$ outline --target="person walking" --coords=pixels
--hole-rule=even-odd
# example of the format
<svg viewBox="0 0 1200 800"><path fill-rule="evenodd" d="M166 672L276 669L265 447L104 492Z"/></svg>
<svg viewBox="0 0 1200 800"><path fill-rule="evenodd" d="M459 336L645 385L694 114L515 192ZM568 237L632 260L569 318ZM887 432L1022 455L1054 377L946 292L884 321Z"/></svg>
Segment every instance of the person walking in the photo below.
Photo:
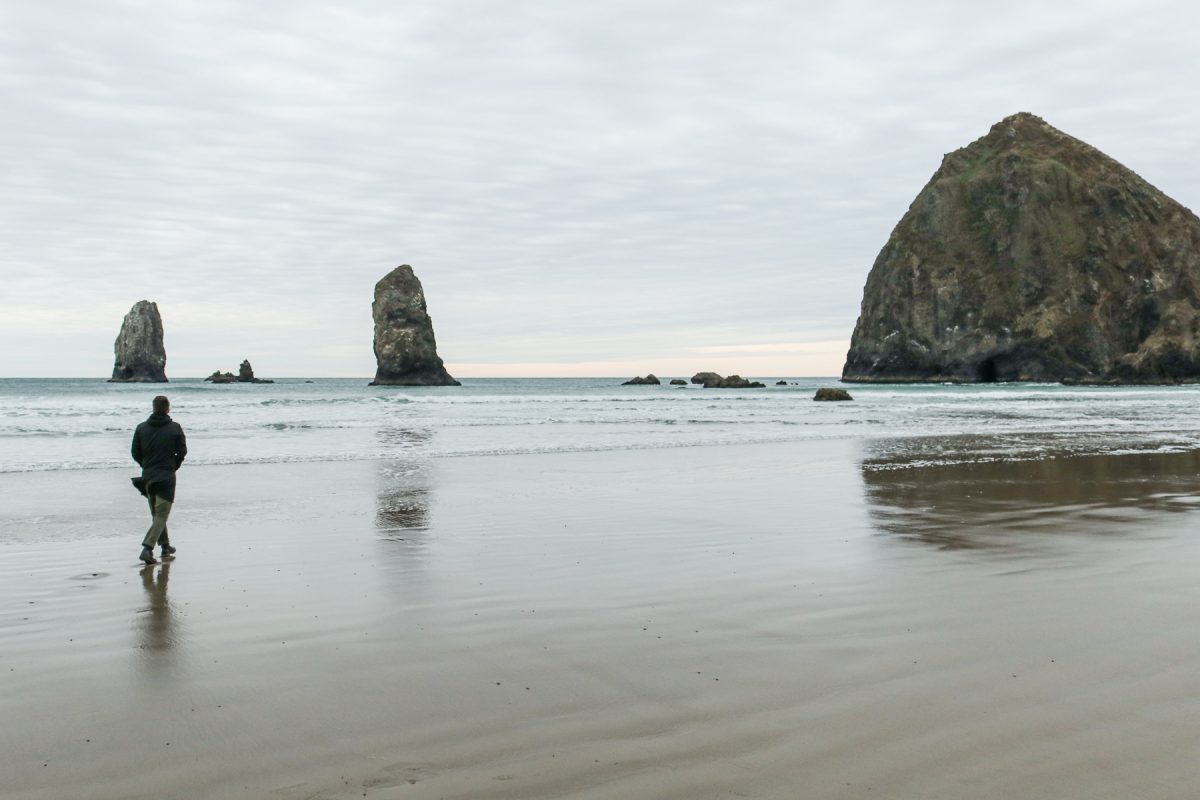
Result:
<svg viewBox="0 0 1200 800"><path fill-rule="evenodd" d="M169 416L170 405L167 397L159 395L154 398L152 404L153 413L143 422L138 425L133 436L131 452L133 458L142 468L142 489L148 500L152 516L152 523L144 538L140 560L148 564L157 563L153 551L156 545L161 546L162 557L172 556L177 550L170 543L166 524L175 499L176 472L182 464L187 453L186 440L182 427Z"/></svg>

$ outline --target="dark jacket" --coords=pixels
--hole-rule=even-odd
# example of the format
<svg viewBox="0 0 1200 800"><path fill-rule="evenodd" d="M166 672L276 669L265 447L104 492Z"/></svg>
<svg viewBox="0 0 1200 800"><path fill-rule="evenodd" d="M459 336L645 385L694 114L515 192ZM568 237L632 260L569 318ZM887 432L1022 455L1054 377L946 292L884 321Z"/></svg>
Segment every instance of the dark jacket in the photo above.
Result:
<svg viewBox="0 0 1200 800"><path fill-rule="evenodd" d="M182 427L165 414L152 414L147 420L138 425L134 433L131 451L133 459L142 467L142 477L146 480L148 494L155 495L174 502L175 473L182 464L187 453L186 440Z"/></svg>

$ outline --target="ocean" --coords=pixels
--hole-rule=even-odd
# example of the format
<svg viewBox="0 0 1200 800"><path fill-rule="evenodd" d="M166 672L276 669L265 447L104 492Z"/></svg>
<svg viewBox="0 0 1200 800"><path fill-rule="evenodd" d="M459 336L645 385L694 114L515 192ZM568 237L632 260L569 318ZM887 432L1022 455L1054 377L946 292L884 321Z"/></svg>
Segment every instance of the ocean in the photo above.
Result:
<svg viewBox="0 0 1200 800"><path fill-rule="evenodd" d="M724 390L667 386L621 386L621 378L559 379L464 379L462 387L369 387L367 379L282 379L273 384L212 385L199 379L181 379L164 385L112 384L100 379L0 379L0 473L128 467L131 429L147 416L151 397L163 392L172 399L172 414L188 432L191 464L310 462L610 450L631 450L830 439L869 440L869 469L901 465L1039 459L1064 455L1200 449L1200 387L1070 387L1053 384L933 385L848 385L853 402L813 403L816 388L838 385L835 378L769 378L765 390Z"/></svg>

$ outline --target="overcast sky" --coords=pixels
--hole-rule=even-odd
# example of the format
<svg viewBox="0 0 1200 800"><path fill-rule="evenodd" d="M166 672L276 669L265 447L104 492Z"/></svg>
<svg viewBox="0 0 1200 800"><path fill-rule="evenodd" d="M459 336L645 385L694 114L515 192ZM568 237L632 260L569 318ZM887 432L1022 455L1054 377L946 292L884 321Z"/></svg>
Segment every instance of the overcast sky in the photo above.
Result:
<svg viewBox="0 0 1200 800"><path fill-rule="evenodd" d="M1011 112L1031 111L1118 159L1186 206L1199 208L1200 13L1184 2L749 2L493 1L375 2L88 2L0 0L0 376L109 376L120 319L138 299L156 300L164 318L170 377L202 376L249 359L264 376L371 376L373 284L397 264L410 263L424 284L441 354L454 376L689 374L700 369L764 376L839 375L869 268L897 221L947 152L967 144Z"/></svg>

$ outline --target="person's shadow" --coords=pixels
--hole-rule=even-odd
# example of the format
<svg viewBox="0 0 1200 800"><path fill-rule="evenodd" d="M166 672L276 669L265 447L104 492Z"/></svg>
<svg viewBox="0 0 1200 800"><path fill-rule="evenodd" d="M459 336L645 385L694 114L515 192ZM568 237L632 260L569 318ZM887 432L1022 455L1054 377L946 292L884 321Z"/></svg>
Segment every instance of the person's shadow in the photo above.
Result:
<svg viewBox="0 0 1200 800"><path fill-rule="evenodd" d="M149 599L148 618L142 628L142 638L141 649L148 651L168 651L174 646L174 622L167 595L171 560L167 559L156 565L147 565L140 570L141 580Z"/></svg>

